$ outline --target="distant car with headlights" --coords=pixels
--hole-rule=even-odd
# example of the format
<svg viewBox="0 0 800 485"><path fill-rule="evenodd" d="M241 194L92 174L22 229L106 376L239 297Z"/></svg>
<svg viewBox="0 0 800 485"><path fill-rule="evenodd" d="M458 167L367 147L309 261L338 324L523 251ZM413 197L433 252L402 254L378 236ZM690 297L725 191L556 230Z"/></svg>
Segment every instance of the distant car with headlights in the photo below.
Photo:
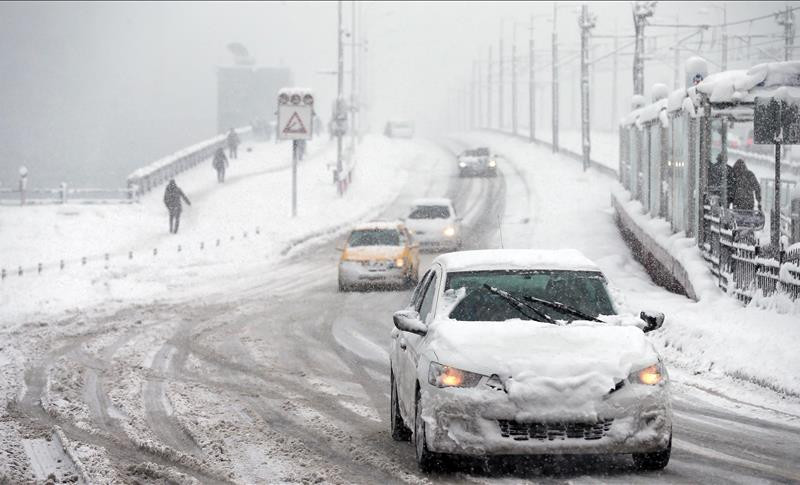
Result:
<svg viewBox="0 0 800 485"><path fill-rule="evenodd" d="M418 281L419 263L419 246L402 222L372 222L356 226L348 235L345 244L339 248L342 252L338 269L338 283L339 291L347 291L354 288L373 289L381 287L400 287L413 286Z"/></svg>
<svg viewBox="0 0 800 485"><path fill-rule="evenodd" d="M459 173L459 177L474 176L486 176L493 177L497 175L497 157L491 155L490 150L484 146L478 148L465 150L457 156Z"/></svg>
<svg viewBox="0 0 800 485"><path fill-rule="evenodd" d="M409 308L395 313L390 356L391 434L396 441L413 439L418 466L427 472L451 455L632 454L634 465L643 470L663 469L671 455L672 425L669 378L661 358L644 333L662 327L664 314L644 311L639 316L618 314L601 270L577 251L485 250L449 253L436 258L415 289Z"/></svg>
<svg viewBox="0 0 800 485"><path fill-rule="evenodd" d="M451 200L446 198L425 198L412 201L411 209L405 220L406 226L423 249L447 250L454 251L458 250L462 247L461 218L457 217Z"/></svg>

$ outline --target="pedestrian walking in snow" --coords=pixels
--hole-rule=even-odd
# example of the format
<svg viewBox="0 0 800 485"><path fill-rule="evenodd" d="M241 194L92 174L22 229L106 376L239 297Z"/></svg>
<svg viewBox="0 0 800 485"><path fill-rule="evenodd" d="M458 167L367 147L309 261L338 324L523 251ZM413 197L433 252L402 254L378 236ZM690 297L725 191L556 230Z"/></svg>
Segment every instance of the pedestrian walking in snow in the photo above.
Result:
<svg viewBox="0 0 800 485"><path fill-rule="evenodd" d="M174 179L171 179L165 188L164 201L169 213L169 221L170 233L176 234L178 232L181 210L182 212L182 200L186 202L187 205L192 206L189 200L183 192L177 185Z"/></svg>
<svg viewBox="0 0 800 485"><path fill-rule="evenodd" d="M732 169L728 173L728 205L732 204L734 209L738 209L753 210L755 203L758 210L761 211L761 194L760 185L755 175L747 167L743 159L739 158L735 163Z"/></svg>
<svg viewBox="0 0 800 485"><path fill-rule="evenodd" d="M228 159L225 155L223 148L218 148L214 155L212 165L217 173L218 182L220 183L224 182L225 176L225 171L229 164Z"/></svg>
<svg viewBox="0 0 800 485"><path fill-rule="evenodd" d="M229 150L229 158L234 159L238 158L237 148L240 143L240 139L239 139L238 135L232 127L228 134L227 138L227 142Z"/></svg>

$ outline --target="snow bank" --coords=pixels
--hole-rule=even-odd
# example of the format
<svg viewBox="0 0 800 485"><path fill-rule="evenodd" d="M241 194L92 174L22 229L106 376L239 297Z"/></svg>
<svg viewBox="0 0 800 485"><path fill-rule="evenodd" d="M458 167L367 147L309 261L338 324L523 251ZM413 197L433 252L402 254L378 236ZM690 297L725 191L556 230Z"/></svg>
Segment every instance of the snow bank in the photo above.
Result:
<svg viewBox="0 0 800 485"><path fill-rule="evenodd" d="M143 196L141 204L126 206L70 206L9 207L0 212L0 228L15 237L0 237L0 267L9 268L8 276L0 284L0 326L67 310L79 312L92 305L106 303L112 305L170 297L201 288L215 289L214 280L221 274L237 275L237 269L265 263L288 254L291 249L314 237L331 237L357 221L374 217L383 206L394 200L414 164L420 162L429 147L421 142L367 136L359 149L361 162L346 197L338 197L328 166L334 158L333 145L321 140L312 143L298 169L298 217L291 218L290 144L243 144L239 158L231 161L225 184L218 184L211 166L203 164L175 178L193 204L183 210L179 235L170 235L160 191ZM30 271L43 262L43 274ZM22 265L23 277L10 271ZM65 269L59 269L61 259L65 261Z"/></svg>

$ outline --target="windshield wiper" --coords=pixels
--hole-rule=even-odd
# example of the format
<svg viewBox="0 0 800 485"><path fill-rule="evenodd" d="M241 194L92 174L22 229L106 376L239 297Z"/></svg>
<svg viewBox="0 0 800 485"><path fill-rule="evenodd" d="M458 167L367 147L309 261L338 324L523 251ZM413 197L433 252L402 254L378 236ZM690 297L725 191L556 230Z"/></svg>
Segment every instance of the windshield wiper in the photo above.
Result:
<svg viewBox="0 0 800 485"><path fill-rule="evenodd" d="M530 296L523 296L524 299L547 306L579 318L583 320L593 321L603 323L603 321L595 317L563 304L559 302L546 300Z"/></svg>
<svg viewBox="0 0 800 485"><path fill-rule="evenodd" d="M499 296L512 305L519 313L532 320L555 324L554 320L544 313L520 300L503 290L493 287L488 284L483 284L484 288L493 293ZM536 314L540 319L533 318L524 311L523 308L528 309Z"/></svg>

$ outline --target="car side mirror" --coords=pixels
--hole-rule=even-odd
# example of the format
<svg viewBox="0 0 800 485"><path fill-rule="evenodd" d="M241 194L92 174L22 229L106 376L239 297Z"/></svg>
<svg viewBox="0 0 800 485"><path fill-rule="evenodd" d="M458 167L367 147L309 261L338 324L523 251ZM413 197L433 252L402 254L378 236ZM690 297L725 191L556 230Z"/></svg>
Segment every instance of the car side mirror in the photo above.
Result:
<svg viewBox="0 0 800 485"><path fill-rule="evenodd" d="M402 310L394 313L393 318L395 327L400 330L424 336L427 332L427 328L420 318L419 314L414 310Z"/></svg>
<svg viewBox="0 0 800 485"><path fill-rule="evenodd" d="M643 311L640 313L640 317L646 324L644 328L643 327L643 332L647 333L660 328L663 324L665 317L664 313L652 311Z"/></svg>

